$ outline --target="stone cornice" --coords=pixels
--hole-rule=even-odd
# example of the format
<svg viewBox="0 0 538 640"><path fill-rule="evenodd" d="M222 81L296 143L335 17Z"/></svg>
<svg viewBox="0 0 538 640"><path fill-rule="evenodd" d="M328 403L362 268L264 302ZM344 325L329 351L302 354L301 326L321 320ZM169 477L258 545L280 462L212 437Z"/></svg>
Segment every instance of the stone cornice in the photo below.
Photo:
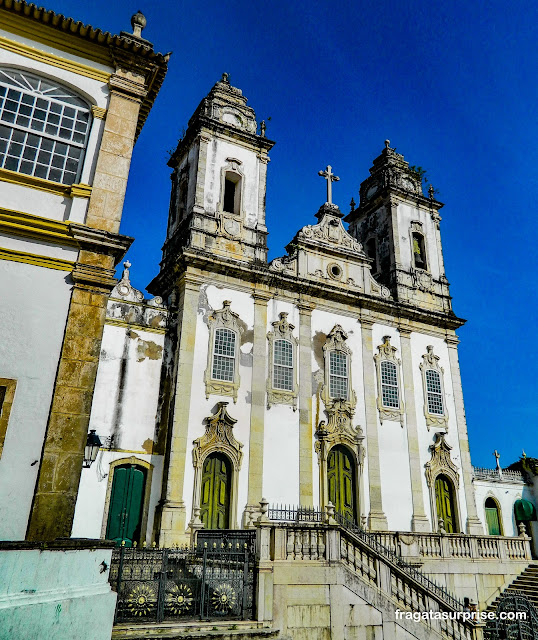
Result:
<svg viewBox="0 0 538 640"><path fill-rule="evenodd" d="M69 229L71 236L75 239L82 250L113 256L116 265L122 259L134 240L134 238L125 235L115 234L76 223L69 223Z"/></svg>
<svg viewBox="0 0 538 640"><path fill-rule="evenodd" d="M275 144L275 142L256 134L251 133L202 115L198 115L194 121L190 124L184 137L178 144L177 148L168 162L168 166L172 167L176 167L179 163L182 157L190 148L197 136L207 136L208 134L219 135L242 143L250 149L267 153Z"/></svg>
<svg viewBox="0 0 538 640"><path fill-rule="evenodd" d="M213 273L242 281L253 283L263 283L273 292L285 290L298 296L305 296L314 300L320 298L326 301L349 306L373 311L395 317L435 326L448 330L454 330L463 325L465 320L449 314L421 309L408 304L349 290L334 283L322 283L274 273L269 271L267 265L242 263L201 251L185 250L173 263L169 263L148 286L148 291L155 295L160 295L165 299L188 266L203 272Z"/></svg>

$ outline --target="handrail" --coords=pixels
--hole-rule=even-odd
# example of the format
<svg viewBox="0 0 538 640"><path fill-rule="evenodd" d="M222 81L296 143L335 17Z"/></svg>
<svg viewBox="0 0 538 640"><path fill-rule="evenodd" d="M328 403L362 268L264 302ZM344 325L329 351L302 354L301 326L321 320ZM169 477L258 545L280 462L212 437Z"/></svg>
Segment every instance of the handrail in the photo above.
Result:
<svg viewBox="0 0 538 640"><path fill-rule="evenodd" d="M336 511L332 516L343 529L368 547L376 554L383 557L409 576L423 587L431 592L453 609L462 612L464 605L458 599L419 570L407 563L399 556L377 540L374 534L369 533L356 524ZM306 508L280 505L268 507L268 516L270 520L290 522L327 522L328 515L326 510L320 510L310 507Z"/></svg>

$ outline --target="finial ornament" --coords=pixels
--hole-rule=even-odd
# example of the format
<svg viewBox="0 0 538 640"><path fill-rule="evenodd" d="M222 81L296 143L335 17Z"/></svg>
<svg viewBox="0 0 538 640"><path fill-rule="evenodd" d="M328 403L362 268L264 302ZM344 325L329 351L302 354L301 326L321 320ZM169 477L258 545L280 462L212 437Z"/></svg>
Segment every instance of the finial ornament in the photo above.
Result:
<svg viewBox="0 0 538 640"><path fill-rule="evenodd" d="M266 131L266 125L265 120L262 120L260 124L260 135L261 137L265 137Z"/></svg>
<svg viewBox="0 0 538 640"><path fill-rule="evenodd" d="M340 178L332 173L332 168L329 164L324 171L319 170L318 175L324 177L327 182L327 199L326 204L332 204L332 182L340 181Z"/></svg>
<svg viewBox="0 0 538 640"><path fill-rule="evenodd" d="M225 72L222 75L222 79L220 80L224 83L229 84L229 74Z"/></svg>
<svg viewBox="0 0 538 640"><path fill-rule="evenodd" d="M350 203L350 208L351 212L354 212L356 204L353 197L352 196Z"/></svg>
<svg viewBox="0 0 538 640"><path fill-rule="evenodd" d="M430 199L433 199L434 197L434 193L435 191L433 185L430 184L428 190L429 195Z"/></svg>
<svg viewBox="0 0 538 640"><path fill-rule="evenodd" d="M142 30L147 26L147 21L145 17L139 9L138 12L132 16L131 20L131 24L133 29L133 35L136 37L141 38Z"/></svg>
<svg viewBox="0 0 538 640"><path fill-rule="evenodd" d="M387 149L389 149L390 141L391 140L387 139L384 142L386 150Z"/></svg>
<svg viewBox="0 0 538 640"><path fill-rule="evenodd" d="M130 275L129 269L132 266L128 259L122 264L124 265L124 269L122 275L122 280L127 281L129 281Z"/></svg>

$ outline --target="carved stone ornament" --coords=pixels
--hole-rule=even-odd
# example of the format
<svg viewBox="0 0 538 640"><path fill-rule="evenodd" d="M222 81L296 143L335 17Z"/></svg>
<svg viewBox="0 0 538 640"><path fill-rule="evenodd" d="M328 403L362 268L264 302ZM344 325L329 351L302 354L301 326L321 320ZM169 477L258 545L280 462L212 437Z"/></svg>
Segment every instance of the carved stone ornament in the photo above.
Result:
<svg viewBox="0 0 538 640"><path fill-rule="evenodd" d="M401 361L396 356L397 348L390 344L390 336L384 336L382 344L378 346L378 352L374 356L376 366L377 380L377 404L381 425L384 419L395 421L399 421L403 428L404 420L404 404L402 396L402 390L400 370L401 368ZM388 361L394 365L396 373L396 388L398 407L390 407L383 404L382 361Z"/></svg>
<svg viewBox="0 0 538 640"><path fill-rule="evenodd" d="M268 332L267 336L269 343L269 373L267 381L267 407L270 408L272 404L285 404L292 405L294 412L297 408L297 352L298 340L293 334L294 326L287 321L288 313L282 311L279 315L279 320L272 323L273 331ZM293 366L292 373L293 387L291 390L279 389L274 388L274 347L275 341L281 339L286 340L292 344L293 359L292 360Z"/></svg>
<svg viewBox="0 0 538 640"><path fill-rule="evenodd" d="M450 452L452 448L445 440L446 432L437 432L435 435L435 442L430 446L431 456L431 460L425 464L425 472L427 483L430 488L434 488L435 480L438 475L442 474L448 477L452 481L455 488L457 489L459 485L459 476L457 467L451 459Z"/></svg>
<svg viewBox="0 0 538 640"><path fill-rule="evenodd" d="M352 387L351 366L351 350L346 343L348 335L338 323L333 328L328 335L324 345L323 346L325 371L324 384L321 391L321 398L325 405L326 410L330 418L330 412L333 406L337 406L339 410L345 406L353 411L356 405L356 395ZM331 398L330 393L330 351L336 351L345 354L347 358L347 398L339 399ZM336 400L343 401L337 403Z"/></svg>
<svg viewBox="0 0 538 640"><path fill-rule="evenodd" d="M323 214L319 223L315 225L308 225L302 228L298 234L298 238L302 238L316 241L320 244L324 245L328 244L340 248L344 248L354 252L363 253L362 245L349 234L343 226L341 219L341 213L336 205L330 205L326 203L322 208Z"/></svg>
<svg viewBox="0 0 538 640"><path fill-rule="evenodd" d="M420 366L422 375L424 402L424 413L428 430L431 426L438 427L448 428L448 414L446 406L444 387L444 370L439 363L440 357L434 354L432 345L427 345L427 353L422 356L423 360ZM431 413L429 406L428 397L429 395L427 385L427 370L432 370L438 372L440 384L440 401L442 404L442 409L443 413Z"/></svg>
<svg viewBox="0 0 538 640"><path fill-rule="evenodd" d="M243 455L242 450L243 445L234 438L233 431L233 427L237 421L228 414L227 410L228 402L218 402L215 414L206 418L206 430L205 434L193 441L193 463L195 468L201 469L205 459L209 454L217 452L225 453L231 461L235 470L239 471L241 464Z"/></svg>
<svg viewBox="0 0 538 640"><path fill-rule="evenodd" d="M234 403L237 401L237 396L240 383L239 368L240 338L244 328L240 324L238 314L230 310L231 302L227 300L223 302L223 308L212 313L208 318L208 322L210 334L207 365L204 377L206 396L207 399L211 394L220 395L228 395L233 397ZM213 379L213 362L216 330L220 328L225 328L229 329L235 333L234 375L232 381Z"/></svg>

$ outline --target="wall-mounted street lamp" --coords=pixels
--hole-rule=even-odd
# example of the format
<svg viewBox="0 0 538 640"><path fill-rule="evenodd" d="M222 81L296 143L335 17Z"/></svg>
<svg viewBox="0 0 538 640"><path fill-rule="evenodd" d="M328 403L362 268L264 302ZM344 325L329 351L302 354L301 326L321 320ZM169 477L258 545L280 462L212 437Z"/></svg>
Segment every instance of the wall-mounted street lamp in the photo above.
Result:
<svg viewBox="0 0 538 640"><path fill-rule="evenodd" d="M83 468L90 468L92 464L96 459L100 448L102 444L100 439L95 430L90 430L87 436L87 440L84 452Z"/></svg>

